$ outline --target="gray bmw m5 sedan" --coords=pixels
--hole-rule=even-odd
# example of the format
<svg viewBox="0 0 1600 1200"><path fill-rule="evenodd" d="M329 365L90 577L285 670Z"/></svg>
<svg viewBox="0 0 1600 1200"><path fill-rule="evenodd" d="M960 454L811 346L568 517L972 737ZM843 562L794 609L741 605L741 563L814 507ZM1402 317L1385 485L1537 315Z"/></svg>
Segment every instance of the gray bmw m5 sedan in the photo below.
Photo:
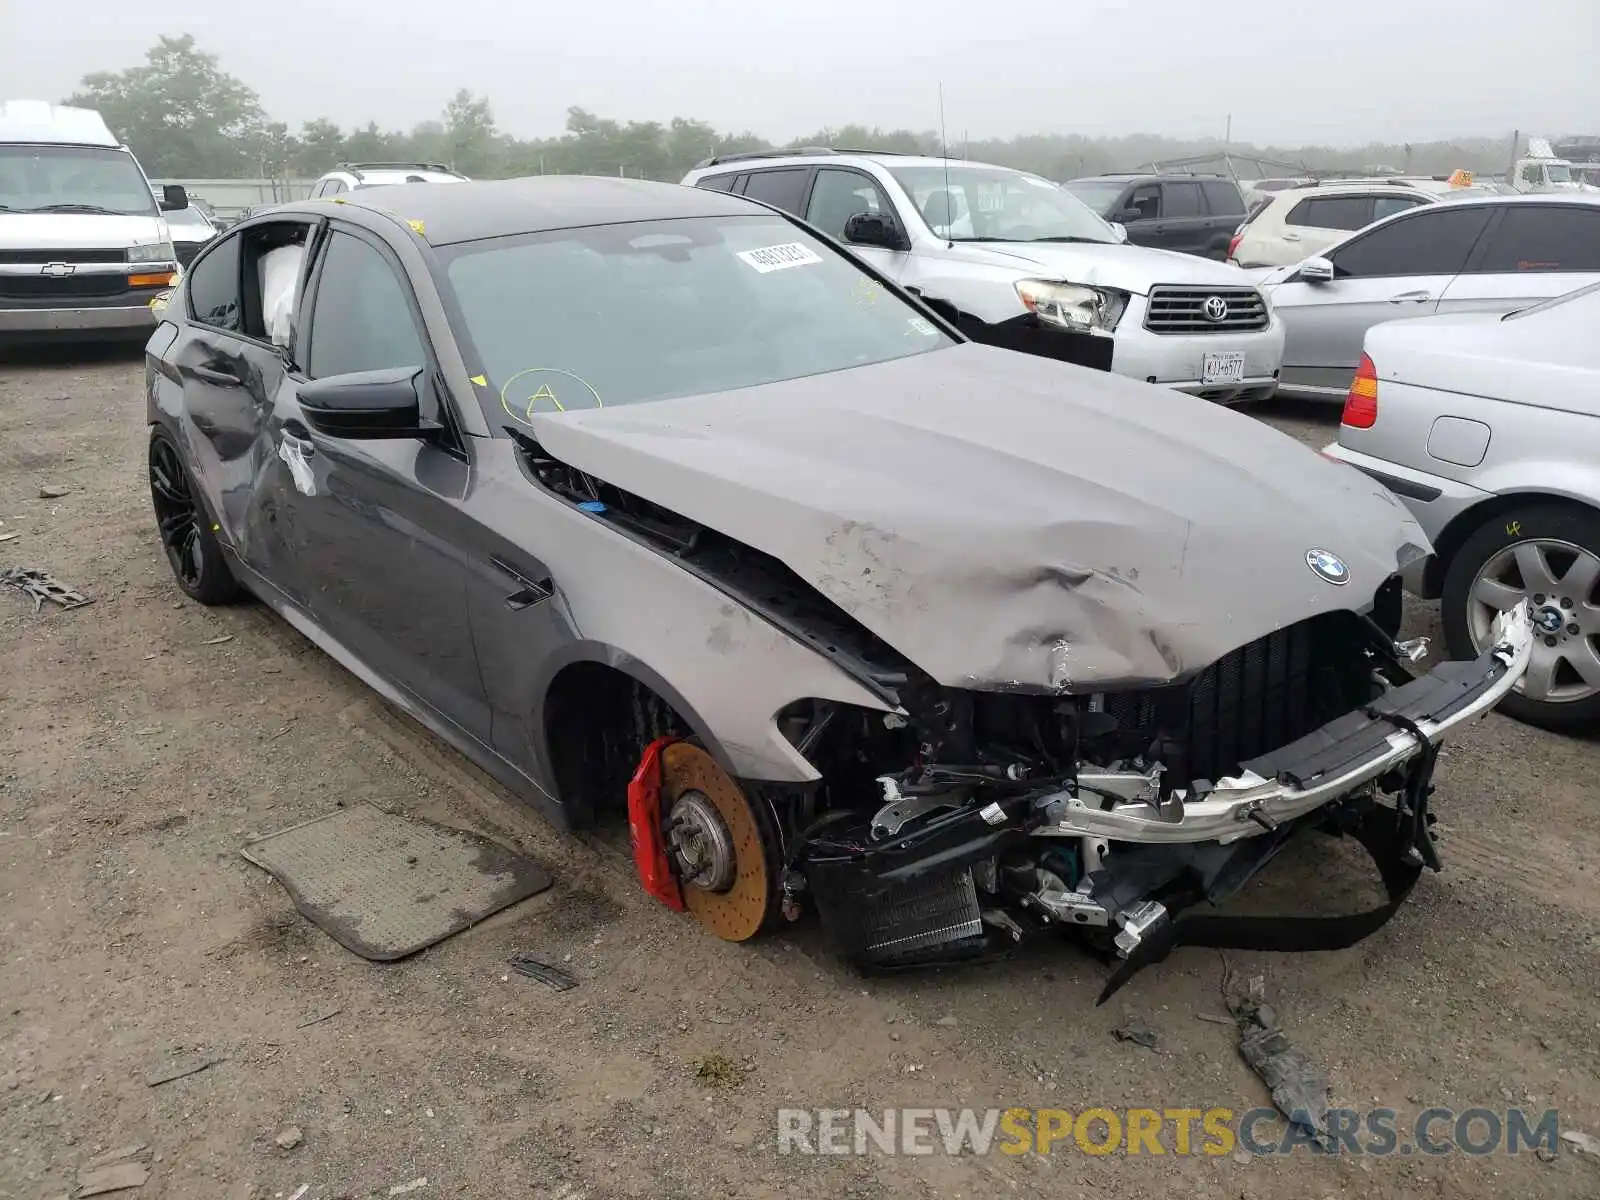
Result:
<svg viewBox="0 0 1600 1200"><path fill-rule="evenodd" d="M967 342L945 318L803 222L751 200L702 189L605 179L554 177L432 187L413 184L273 207L216 238L163 302L147 351L149 475L160 536L180 589L207 605L252 593L354 673L564 826L627 820L642 886L733 942L814 909L843 954L865 968L976 958L1065 926L1120 962L1106 990L1182 943L1313 949L1350 944L1382 924L1437 855L1428 803L1440 737L1496 704L1526 669L1532 632L1525 604L1503 615L1484 653L1414 679L1399 633L1399 572L1431 549L1411 517L1383 488L1247 417L1110 374ZM1389 900L1366 914L1268 921L1210 912L1296 838L1353 836L1379 863Z"/></svg>

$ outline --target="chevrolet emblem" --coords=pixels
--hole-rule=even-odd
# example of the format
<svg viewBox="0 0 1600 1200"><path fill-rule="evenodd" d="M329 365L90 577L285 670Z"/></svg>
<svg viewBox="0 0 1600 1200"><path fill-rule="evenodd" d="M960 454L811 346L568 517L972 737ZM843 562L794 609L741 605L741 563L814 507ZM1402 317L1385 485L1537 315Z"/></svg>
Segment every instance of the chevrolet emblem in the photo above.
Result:
<svg viewBox="0 0 1600 1200"><path fill-rule="evenodd" d="M75 264L60 262L51 262L43 265L40 269L40 273L54 278L61 278L75 274Z"/></svg>

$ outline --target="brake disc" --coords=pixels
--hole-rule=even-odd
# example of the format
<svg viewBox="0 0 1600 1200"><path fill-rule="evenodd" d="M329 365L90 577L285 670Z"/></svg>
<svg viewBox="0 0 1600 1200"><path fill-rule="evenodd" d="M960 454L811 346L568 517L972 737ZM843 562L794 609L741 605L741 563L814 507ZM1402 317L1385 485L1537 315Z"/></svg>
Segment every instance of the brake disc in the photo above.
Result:
<svg viewBox="0 0 1600 1200"><path fill-rule="evenodd" d="M684 907L702 924L724 940L743 942L759 932L771 916L774 890L768 864L775 856L763 840L762 827L743 791L704 750L688 742L677 742L666 748L661 755L661 809L666 813L667 849L678 868Z"/></svg>

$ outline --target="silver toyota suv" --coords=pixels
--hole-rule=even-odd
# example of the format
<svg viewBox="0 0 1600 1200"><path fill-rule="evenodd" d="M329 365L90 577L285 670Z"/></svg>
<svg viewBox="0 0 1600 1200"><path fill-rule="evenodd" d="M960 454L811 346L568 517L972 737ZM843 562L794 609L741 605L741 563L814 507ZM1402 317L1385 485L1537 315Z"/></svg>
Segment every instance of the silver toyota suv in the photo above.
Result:
<svg viewBox="0 0 1600 1200"><path fill-rule="evenodd" d="M1224 402L1263 399L1275 392L1284 343L1283 330L1266 298L1238 268L1193 256L1127 244L1125 231L1103 220L1062 187L1037 175L983 163L882 153L807 148L720 156L699 163L680 182L744 196L798 215L947 316L974 340L1110 371Z"/></svg>
<svg viewBox="0 0 1600 1200"><path fill-rule="evenodd" d="M454 183L469 182L469 178L444 165L420 163L376 162L372 163L342 163L316 180L309 194L312 199L336 196L344 192L372 186L384 186L411 183Z"/></svg>

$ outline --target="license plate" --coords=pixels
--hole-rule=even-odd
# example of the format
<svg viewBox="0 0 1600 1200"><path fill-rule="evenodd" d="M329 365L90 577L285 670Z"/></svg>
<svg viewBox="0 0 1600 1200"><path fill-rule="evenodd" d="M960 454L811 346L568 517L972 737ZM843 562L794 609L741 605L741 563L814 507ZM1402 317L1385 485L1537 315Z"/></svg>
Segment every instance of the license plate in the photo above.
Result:
<svg viewBox="0 0 1600 1200"><path fill-rule="evenodd" d="M1202 375L1201 382L1205 384L1242 382L1244 378L1245 354L1241 352L1225 352L1221 353L1208 353L1203 356Z"/></svg>

